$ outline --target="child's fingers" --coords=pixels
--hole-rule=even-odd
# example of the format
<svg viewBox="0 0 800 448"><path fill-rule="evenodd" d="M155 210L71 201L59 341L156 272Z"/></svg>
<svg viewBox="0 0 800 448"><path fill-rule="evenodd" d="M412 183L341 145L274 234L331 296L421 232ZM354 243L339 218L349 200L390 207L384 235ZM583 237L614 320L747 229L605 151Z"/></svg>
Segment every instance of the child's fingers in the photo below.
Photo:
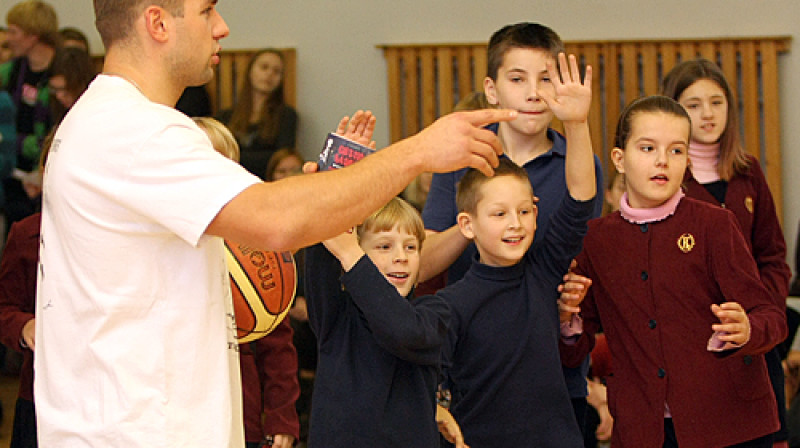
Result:
<svg viewBox="0 0 800 448"><path fill-rule="evenodd" d="M571 79L576 82L580 82L580 72L579 70L576 56L573 54L569 54L569 67L571 74Z"/></svg>
<svg viewBox="0 0 800 448"><path fill-rule="evenodd" d="M348 116L344 116L340 121L335 132L338 135L344 135L347 129L348 124L350 120Z"/></svg>
<svg viewBox="0 0 800 448"><path fill-rule="evenodd" d="M732 340L728 336L733 334L744 333L746 330L746 325L737 322L735 323L730 323L712 324L712 330L723 333L725 334L719 336L721 340Z"/></svg>
<svg viewBox="0 0 800 448"><path fill-rule="evenodd" d="M711 312L719 319L724 322L732 319L741 321L746 318L746 313L739 303L733 302L727 302L720 304L711 304Z"/></svg>
<svg viewBox="0 0 800 448"><path fill-rule="evenodd" d="M553 61L549 60L546 63L546 70L550 79L550 82L554 85L556 89L563 84ZM543 90L538 93L541 95L548 92L545 90ZM549 93L547 96L549 97Z"/></svg>
<svg viewBox="0 0 800 448"><path fill-rule="evenodd" d="M592 78L593 80L592 73L593 73L591 65L586 65L585 70L585 74L584 78L583 85L591 89L592 85Z"/></svg>
<svg viewBox="0 0 800 448"><path fill-rule="evenodd" d="M567 304L563 300L559 299L558 302L558 308L560 312L571 313L579 313L580 311L580 307Z"/></svg>

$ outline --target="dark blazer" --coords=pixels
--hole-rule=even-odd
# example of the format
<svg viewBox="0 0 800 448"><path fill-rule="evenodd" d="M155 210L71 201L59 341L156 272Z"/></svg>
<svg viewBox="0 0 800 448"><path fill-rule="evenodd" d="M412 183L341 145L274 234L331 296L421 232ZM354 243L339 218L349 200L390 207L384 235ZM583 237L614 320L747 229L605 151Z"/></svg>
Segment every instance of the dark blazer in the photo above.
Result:
<svg viewBox="0 0 800 448"><path fill-rule="evenodd" d="M684 185L686 195L727 209L734 213L747 243L751 250L756 261L762 281L772 294L778 306L785 307L785 300L788 294L791 270L786 261L787 250L784 236L777 215L773 198L759 163L754 157L749 156L750 168L747 173L735 176L728 182L724 205L720 203L705 187L697 182L688 170Z"/></svg>
<svg viewBox="0 0 800 448"><path fill-rule="evenodd" d="M778 428L776 402L769 381L763 355L786 336L785 316L761 281L748 247L731 212L690 198L682 198L673 216L642 226L624 221L619 212L590 222L582 253L578 258L578 271L594 281L581 307L585 330L575 345L561 348L565 362L575 364L592 348L594 335L602 324L612 357L613 373L608 379L609 408L615 419L613 447L661 447L663 443L665 402L669 407L680 446L724 447L775 432ZM711 304L735 300L748 312L751 328L750 341L739 349L716 354L707 350L712 325L718 321L710 310Z"/></svg>
<svg viewBox="0 0 800 448"><path fill-rule="evenodd" d="M41 214L37 213L12 224L0 264L0 343L23 353L23 361L20 373L19 397L31 401L33 400L33 356L32 351L20 345L22 329L29 320L34 318L35 308L37 268L41 219Z"/></svg>

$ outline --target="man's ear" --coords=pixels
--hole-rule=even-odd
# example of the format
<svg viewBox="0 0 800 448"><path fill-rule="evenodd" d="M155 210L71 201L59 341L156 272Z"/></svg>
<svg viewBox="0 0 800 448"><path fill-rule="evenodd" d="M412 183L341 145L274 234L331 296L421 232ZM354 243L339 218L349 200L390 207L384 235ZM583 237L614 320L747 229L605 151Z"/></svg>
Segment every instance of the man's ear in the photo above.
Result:
<svg viewBox="0 0 800 448"><path fill-rule="evenodd" d="M167 41L171 30L170 22L171 17L163 8L153 5L146 8L144 12L143 12L146 30L151 37L158 42L163 43Z"/></svg>
<svg viewBox="0 0 800 448"><path fill-rule="evenodd" d="M621 149L616 147L611 150L610 157L617 171L618 172L624 174L624 151Z"/></svg>
<svg viewBox="0 0 800 448"><path fill-rule="evenodd" d="M468 213L464 212L460 212L457 216L457 221L459 229L464 237L471 240L474 239L474 234L472 226L472 217Z"/></svg>
<svg viewBox="0 0 800 448"><path fill-rule="evenodd" d="M495 87L495 82L491 78L487 76L484 80L484 93L486 97L488 103L496 106L498 103Z"/></svg>

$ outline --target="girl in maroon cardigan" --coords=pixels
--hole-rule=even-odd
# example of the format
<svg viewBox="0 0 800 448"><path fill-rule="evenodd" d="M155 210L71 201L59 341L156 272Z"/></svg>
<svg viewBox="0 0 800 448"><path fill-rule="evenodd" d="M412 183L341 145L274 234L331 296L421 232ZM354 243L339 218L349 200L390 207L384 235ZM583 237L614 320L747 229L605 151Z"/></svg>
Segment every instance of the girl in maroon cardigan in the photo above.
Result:
<svg viewBox="0 0 800 448"><path fill-rule="evenodd" d="M677 64L665 77L662 84L664 94L679 102L687 111L692 121L692 136L689 146L690 169L684 183L685 195L731 210L734 214L756 261L761 279L771 294L775 304L785 310L791 271L786 261L786 244L775 209L774 201L758 161L746 153L739 140L739 124L737 104L721 69L710 60L696 59ZM788 447L785 419L784 377L778 348L765 355L777 403L781 426L775 437L775 447Z"/></svg>
<svg viewBox="0 0 800 448"><path fill-rule="evenodd" d="M568 365L578 363L594 343L594 335L602 325L612 356L613 372L607 379L609 408L615 420L612 447L772 447L772 433L779 429L775 397L771 389L763 356L787 335L783 310L777 306L762 280L732 212L685 196L680 187L687 167L691 125L686 111L677 102L659 95L634 101L622 112L611 157L617 170L625 175L625 188L620 211L590 222L582 251L577 260L577 272L593 281L580 308L584 331L572 345L562 345L563 361ZM567 321L575 303L562 303L562 321Z"/></svg>

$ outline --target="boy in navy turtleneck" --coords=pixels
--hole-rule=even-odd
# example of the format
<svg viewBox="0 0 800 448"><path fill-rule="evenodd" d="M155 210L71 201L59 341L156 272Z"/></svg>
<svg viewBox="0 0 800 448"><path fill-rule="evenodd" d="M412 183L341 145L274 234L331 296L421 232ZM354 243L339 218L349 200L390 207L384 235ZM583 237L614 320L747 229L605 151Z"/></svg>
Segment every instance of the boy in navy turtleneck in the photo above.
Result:
<svg viewBox="0 0 800 448"><path fill-rule="evenodd" d="M587 221L592 217L596 185L593 155L586 118L591 100L591 71L588 67L586 80L581 84L575 59L571 57L569 67L565 56L560 54L561 78L548 63L548 74L554 85L554 96L544 98L563 120L572 137L565 161L565 174L569 193L552 217L542 242L530 251L536 229L537 210L532 189L525 170L506 159L502 159L492 178L470 169L462 179L457 190L458 224L463 235L475 242L479 254L463 279L437 293L449 303L452 311L451 326L443 352L444 381L452 396L451 412L461 426L465 439L473 446L583 447L583 442L562 372L559 351L560 332L557 305L557 289L574 256L579 253Z"/></svg>

